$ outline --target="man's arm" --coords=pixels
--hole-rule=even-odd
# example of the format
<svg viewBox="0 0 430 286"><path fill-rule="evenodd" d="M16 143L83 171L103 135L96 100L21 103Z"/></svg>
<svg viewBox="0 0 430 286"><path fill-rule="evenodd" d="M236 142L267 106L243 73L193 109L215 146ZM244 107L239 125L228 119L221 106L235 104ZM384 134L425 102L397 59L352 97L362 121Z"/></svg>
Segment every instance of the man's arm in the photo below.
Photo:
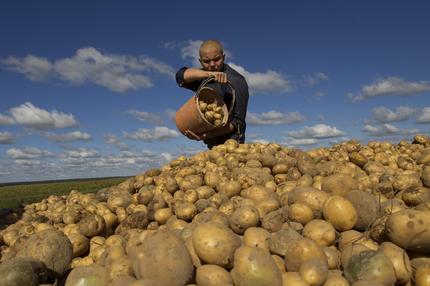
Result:
<svg viewBox="0 0 430 286"><path fill-rule="evenodd" d="M214 80L221 83L226 83L227 81L227 77L226 73L222 72L208 71L200 69L194 68L189 68L184 71L184 82L187 83L197 80L199 80L207 78L212 76L216 79Z"/></svg>

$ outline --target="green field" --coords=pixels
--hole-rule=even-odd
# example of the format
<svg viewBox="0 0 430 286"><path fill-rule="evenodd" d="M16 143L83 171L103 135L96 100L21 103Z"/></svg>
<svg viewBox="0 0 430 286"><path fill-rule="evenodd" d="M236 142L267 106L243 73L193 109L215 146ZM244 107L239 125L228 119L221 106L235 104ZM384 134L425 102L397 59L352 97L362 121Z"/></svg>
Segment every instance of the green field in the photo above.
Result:
<svg viewBox="0 0 430 286"><path fill-rule="evenodd" d="M128 177L112 177L108 178L83 179L39 182L21 183L12 183L0 184L0 209L17 207L23 204L37 202L51 195L63 195L67 194L72 190L76 190L83 193L95 192L102 188L116 185L124 181Z"/></svg>

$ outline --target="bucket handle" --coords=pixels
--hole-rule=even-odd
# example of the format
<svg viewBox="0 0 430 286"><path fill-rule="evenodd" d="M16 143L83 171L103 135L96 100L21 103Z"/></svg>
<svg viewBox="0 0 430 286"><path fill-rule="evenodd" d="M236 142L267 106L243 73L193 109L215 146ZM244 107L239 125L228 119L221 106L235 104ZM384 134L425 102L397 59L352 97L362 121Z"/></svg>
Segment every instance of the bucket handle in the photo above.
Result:
<svg viewBox="0 0 430 286"><path fill-rule="evenodd" d="M231 88L232 92L232 98L230 108L228 112L230 116L232 112L235 104L235 90L230 81L227 81L226 85L227 84ZM199 94L201 89L210 82L214 80L215 80L215 78L214 76L210 76L202 82L197 91L196 94L197 95Z"/></svg>

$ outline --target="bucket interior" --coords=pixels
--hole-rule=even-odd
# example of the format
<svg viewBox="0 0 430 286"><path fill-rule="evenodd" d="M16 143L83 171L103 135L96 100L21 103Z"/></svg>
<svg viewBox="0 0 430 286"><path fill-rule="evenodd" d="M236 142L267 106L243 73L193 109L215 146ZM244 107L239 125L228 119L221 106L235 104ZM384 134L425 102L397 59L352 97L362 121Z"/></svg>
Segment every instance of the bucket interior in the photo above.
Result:
<svg viewBox="0 0 430 286"><path fill-rule="evenodd" d="M199 114L204 121L208 124L214 127L216 127L215 125L208 121L203 113L200 109L200 102L204 102L207 104L213 104L215 103L216 105L221 107L223 112L223 116L221 124L221 127L225 125L227 123L228 119L228 115L229 111L223 99L218 93L217 91L209 87L203 87L200 91L198 95L196 97L196 103Z"/></svg>

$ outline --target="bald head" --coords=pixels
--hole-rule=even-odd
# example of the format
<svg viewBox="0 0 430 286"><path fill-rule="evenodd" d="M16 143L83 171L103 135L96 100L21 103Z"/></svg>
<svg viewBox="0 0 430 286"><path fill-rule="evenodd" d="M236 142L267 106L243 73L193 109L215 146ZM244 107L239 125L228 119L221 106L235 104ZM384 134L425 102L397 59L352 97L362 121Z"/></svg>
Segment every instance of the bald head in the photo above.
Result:
<svg viewBox="0 0 430 286"><path fill-rule="evenodd" d="M220 42L216 40L205 40L201 45L199 51L200 57L202 57L202 54L206 54L212 52L223 54L223 48Z"/></svg>

